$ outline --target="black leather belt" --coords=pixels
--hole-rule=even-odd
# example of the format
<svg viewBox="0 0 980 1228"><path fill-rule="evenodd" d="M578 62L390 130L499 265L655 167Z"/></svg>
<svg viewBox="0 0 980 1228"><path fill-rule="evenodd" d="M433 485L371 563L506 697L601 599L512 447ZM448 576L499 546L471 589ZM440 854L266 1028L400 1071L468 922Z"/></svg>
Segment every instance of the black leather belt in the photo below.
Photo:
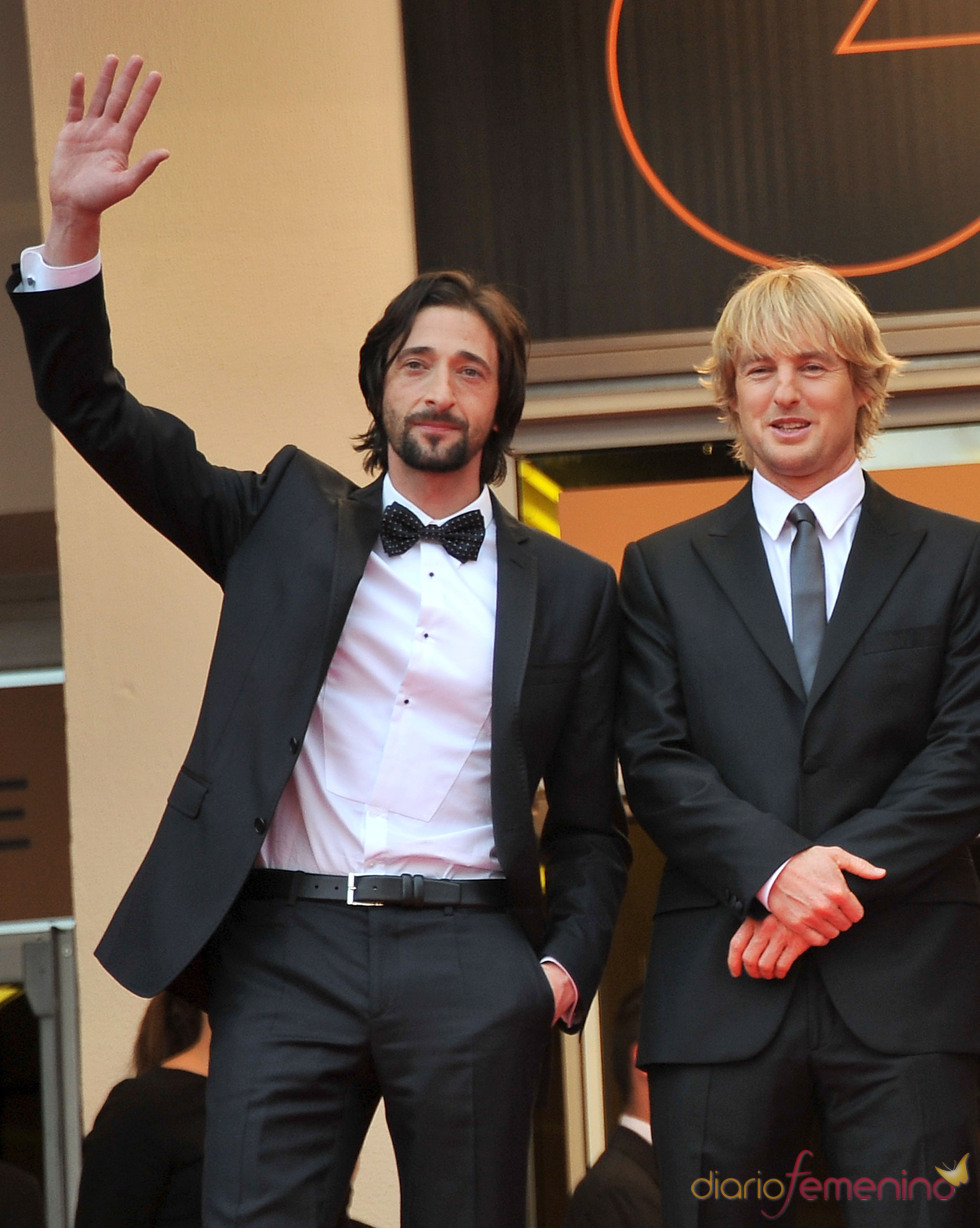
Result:
<svg viewBox="0 0 980 1228"><path fill-rule="evenodd" d="M407 908L472 907L503 909L507 904L507 885L505 879L479 879L475 880L433 879L417 875L324 875L277 869L254 869L250 873L242 892L243 897L252 899L317 900L360 906L390 905Z"/></svg>

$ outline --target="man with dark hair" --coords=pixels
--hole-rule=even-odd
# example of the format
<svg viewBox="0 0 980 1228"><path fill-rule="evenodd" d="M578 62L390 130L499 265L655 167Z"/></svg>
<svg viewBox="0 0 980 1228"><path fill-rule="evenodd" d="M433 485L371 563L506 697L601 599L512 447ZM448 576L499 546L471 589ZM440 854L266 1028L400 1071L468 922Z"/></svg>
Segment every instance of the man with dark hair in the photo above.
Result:
<svg viewBox="0 0 980 1228"><path fill-rule="evenodd" d="M624 997L616 1014L612 1031L611 1058L613 1071L622 1100L622 1112L605 1150L579 1183L571 1199L564 1228L663 1228L659 1168L651 1137L649 1088L647 1073L636 1065L641 1015L642 987L638 986Z"/></svg>
<svg viewBox="0 0 980 1228"><path fill-rule="evenodd" d="M148 996L174 981L208 991L212 1027L204 1201L207 1228L332 1225L345 1204L351 1172L377 1101L383 1096L402 1186L402 1223L411 1228L514 1228L524 1222L526 1161L533 1094L551 1024L580 1027L601 973L629 862L610 733L616 662L615 581L608 567L514 521L488 493L522 407L528 333L504 296L455 272L420 277L392 303L365 343L360 376L373 416L367 460L385 476L364 489L294 447L283 448L261 475L212 466L183 422L135 401L112 362L98 254L101 212L132 193L167 155L158 150L129 167L132 143L161 81L152 73L133 95L142 62L135 56L118 77L110 56L85 110L83 77L76 76L51 172L52 222L44 248L27 251L8 286L23 322L40 405L87 461L139 512L224 587L222 614L198 726L154 842L97 951L104 965L130 990ZM532 800L543 778L550 806L539 843L531 820Z"/></svg>
<svg viewBox="0 0 980 1228"><path fill-rule="evenodd" d="M419 310L439 306L457 308L478 315L491 331L498 351L498 396L494 424L495 428L484 444L480 469L481 482L494 485L505 477L507 450L523 412L527 349L530 341L525 321L514 305L495 287L479 283L461 271L446 271L421 275L389 304L380 320L370 330L360 351L359 384L374 421L359 439L357 450L366 452L365 467L372 471L388 468L388 437L384 419L384 392L392 355L402 350Z"/></svg>

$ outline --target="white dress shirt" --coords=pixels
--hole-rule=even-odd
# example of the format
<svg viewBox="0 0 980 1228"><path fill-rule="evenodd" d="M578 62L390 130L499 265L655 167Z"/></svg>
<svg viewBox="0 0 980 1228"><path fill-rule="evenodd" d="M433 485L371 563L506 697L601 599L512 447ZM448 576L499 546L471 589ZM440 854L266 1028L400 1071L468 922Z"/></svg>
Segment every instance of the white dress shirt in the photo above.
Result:
<svg viewBox="0 0 980 1228"><path fill-rule="evenodd" d="M823 555L827 616L828 622L835 607L860 514L865 490L864 474L856 459L845 472L803 500L799 500L766 479L756 469L752 476L752 498L775 591L791 640L793 634L790 571L790 551L797 530L787 519L789 513L799 502L805 502L812 510L817 523L817 534ZM773 883L787 863L783 862L756 894L766 908Z"/></svg>
<svg viewBox="0 0 980 1228"><path fill-rule="evenodd" d="M791 639L792 625L790 570L790 551L797 530L787 519L789 513L799 502L805 502L814 513L823 556L828 622L836 603L857 525L865 489L864 474L856 459L845 472L803 500L794 497L754 471L752 477L752 498L775 590Z"/></svg>
<svg viewBox="0 0 980 1228"><path fill-rule="evenodd" d="M371 552L317 702L296 767L280 801L259 857L260 866L337 874L359 873L420 874L431 877L486 878L502 873L494 851L490 796L490 730L496 595L496 532L487 488L469 508L482 512L487 531L478 559L461 564L437 542L420 541L403 554L389 557L378 540ZM400 496L386 475L383 494L384 506L397 500L428 524L432 518Z"/></svg>
<svg viewBox="0 0 980 1228"><path fill-rule="evenodd" d="M623 1113L619 1119L618 1124L634 1132L652 1146L652 1128L650 1122L641 1118L629 1114Z"/></svg>

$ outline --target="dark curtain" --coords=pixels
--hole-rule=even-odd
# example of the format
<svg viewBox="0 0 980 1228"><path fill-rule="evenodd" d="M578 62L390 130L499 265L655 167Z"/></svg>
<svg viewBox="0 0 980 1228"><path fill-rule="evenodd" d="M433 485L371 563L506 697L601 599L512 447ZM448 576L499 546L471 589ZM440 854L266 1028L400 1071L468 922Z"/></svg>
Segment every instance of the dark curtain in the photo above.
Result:
<svg viewBox="0 0 980 1228"><path fill-rule="evenodd" d="M743 245L773 255L807 256L842 265L884 260L933 244L980 216L980 46L965 45L837 56L832 51L859 8L858 0L623 0L616 44L625 111L647 164L681 203L707 225ZM609 0L402 0L419 268L463 266L510 288L527 312L537 339L709 327L746 262L697 234L657 197L628 153L613 114L605 74ZM980 238L903 270L856 279L876 313L972 307L980 303ZM878 0L856 41L980 33L977 0Z"/></svg>

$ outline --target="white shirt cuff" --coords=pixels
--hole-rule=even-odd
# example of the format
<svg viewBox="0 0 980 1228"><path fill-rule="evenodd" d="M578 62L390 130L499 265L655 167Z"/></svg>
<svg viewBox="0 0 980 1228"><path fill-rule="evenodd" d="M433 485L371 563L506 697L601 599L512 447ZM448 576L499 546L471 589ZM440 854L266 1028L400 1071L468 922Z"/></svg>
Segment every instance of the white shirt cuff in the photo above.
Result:
<svg viewBox="0 0 980 1228"><path fill-rule="evenodd" d="M545 956L540 961L542 965L549 963L553 964L564 972L568 979L575 993L575 998L573 1003L564 1014L560 1017L562 1022L571 1027L573 1023L578 1006L579 997L578 988L573 978L559 961L550 956Z"/></svg>
<svg viewBox="0 0 980 1228"><path fill-rule="evenodd" d="M26 248L20 257L21 283L16 289L22 292L34 292L69 288L83 283L95 277L101 270L101 257L100 253L85 263L69 266L51 266L45 263L42 254L43 246Z"/></svg>
<svg viewBox="0 0 980 1228"><path fill-rule="evenodd" d="M756 897L763 906L768 910L768 901L771 890L777 878L788 863L790 859L786 859L766 881L756 894Z"/></svg>

